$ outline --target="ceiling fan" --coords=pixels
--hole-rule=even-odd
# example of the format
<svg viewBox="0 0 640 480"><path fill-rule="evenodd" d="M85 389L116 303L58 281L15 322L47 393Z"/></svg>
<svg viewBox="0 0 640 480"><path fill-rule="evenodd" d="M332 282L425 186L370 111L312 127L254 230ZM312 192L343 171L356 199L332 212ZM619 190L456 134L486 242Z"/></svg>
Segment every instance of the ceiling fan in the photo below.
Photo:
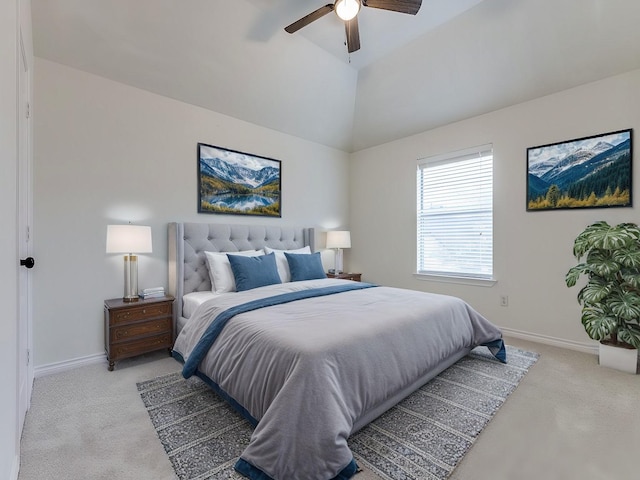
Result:
<svg viewBox="0 0 640 480"><path fill-rule="evenodd" d="M334 4L327 4L323 6L285 27L285 31L291 34L297 31L327 14L333 11L345 22L346 38L348 52L351 53L360 49L360 44L357 15L360 10L361 6L375 8L409 14L416 15L421 7L422 0L336 0Z"/></svg>

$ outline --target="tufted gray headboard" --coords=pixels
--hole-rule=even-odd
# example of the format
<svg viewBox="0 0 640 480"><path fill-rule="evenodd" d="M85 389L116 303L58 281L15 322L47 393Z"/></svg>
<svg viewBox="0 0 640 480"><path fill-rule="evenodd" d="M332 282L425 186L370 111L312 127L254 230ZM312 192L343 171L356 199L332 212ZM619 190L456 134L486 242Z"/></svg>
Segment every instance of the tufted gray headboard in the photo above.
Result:
<svg viewBox="0 0 640 480"><path fill-rule="evenodd" d="M235 251L258 249L268 246L275 249L294 249L309 246L314 252L314 228L306 228L269 226L192 223L168 223L169 293L176 298L174 306L174 321L182 316L182 298L185 293L212 290L204 252Z"/></svg>

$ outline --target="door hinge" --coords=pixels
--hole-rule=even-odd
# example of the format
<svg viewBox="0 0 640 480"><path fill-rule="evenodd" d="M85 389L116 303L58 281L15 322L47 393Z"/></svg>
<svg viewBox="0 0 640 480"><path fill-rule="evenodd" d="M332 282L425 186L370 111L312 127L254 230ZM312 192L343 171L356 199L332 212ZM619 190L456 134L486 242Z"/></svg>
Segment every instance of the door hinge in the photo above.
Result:
<svg viewBox="0 0 640 480"><path fill-rule="evenodd" d="M30 110L30 104L28 101L26 104L26 110L25 114L27 119L30 118L31 115Z"/></svg>
<svg viewBox="0 0 640 480"><path fill-rule="evenodd" d="M27 349L27 366L31 365L30 364L30 351L31 350Z"/></svg>

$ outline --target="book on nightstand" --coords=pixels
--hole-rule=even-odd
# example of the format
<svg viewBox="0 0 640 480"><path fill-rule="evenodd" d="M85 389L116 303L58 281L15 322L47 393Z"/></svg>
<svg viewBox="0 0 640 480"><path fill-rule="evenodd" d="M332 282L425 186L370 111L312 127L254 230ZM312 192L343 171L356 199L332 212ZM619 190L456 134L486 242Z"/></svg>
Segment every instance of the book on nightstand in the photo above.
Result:
<svg viewBox="0 0 640 480"><path fill-rule="evenodd" d="M152 288L147 288L142 290L139 294L140 298L144 299L165 297L164 287L154 287Z"/></svg>

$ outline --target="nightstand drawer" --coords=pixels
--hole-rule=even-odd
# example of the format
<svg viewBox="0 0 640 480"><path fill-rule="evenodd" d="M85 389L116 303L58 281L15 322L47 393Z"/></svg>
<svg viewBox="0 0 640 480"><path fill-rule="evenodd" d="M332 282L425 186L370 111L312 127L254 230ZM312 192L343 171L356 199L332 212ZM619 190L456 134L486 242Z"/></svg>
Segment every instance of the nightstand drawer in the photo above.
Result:
<svg viewBox="0 0 640 480"><path fill-rule="evenodd" d="M172 318L169 317L160 319L112 327L110 330L110 342L118 342L131 339L135 339L137 337L170 332L172 328Z"/></svg>
<svg viewBox="0 0 640 480"><path fill-rule="evenodd" d="M327 278L332 278L350 280L358 282L362 281L361 280L361 273L338 273L340 274L327 273Z"/></svg>
<svg viewBox="0 0 640 480"><path fill-rule="evenodd" d="M153 351L164 348L170 348L172 345L172 333L164 334L116 344L111 344L109 354L110 359L117 360Z"/></svg>
<svg viewBox="0 0 640 480"><path fill-rule="evenodd" d="M111 313L111 326L115 325L140 320L150 319L155 317L168 316L172 316L172 305L169 303L157 303L159 304L141 305L137 307L129 307L125 309L116 310Z"/></svg>

